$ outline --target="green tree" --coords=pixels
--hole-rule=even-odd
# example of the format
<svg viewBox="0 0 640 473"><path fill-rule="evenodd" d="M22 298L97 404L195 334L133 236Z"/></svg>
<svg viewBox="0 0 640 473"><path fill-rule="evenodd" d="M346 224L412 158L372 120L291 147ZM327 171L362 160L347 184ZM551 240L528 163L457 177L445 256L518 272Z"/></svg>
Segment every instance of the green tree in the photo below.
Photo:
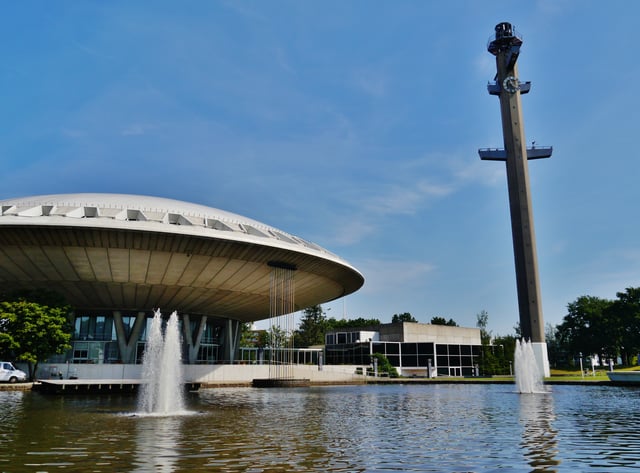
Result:
<svg viewBox="0 0 640 473"><path fill-rule="evenodd" d="M260 330L257 334L257 339L255 345L259 348L264 348L269 346L270 338L270 332L267 330Z"/></svg>
<svg viewBox="0 0 640 473"><path fill-rule="evenodd" d="M397 370L390 362L386 356L380 353L374 353L372 356L378 360L377 364L378 366L378 373L387 373L389 377L394 378L400 377Z"/></svg>
<svg viewBox="0 0 640 473"><path fill-rule="evenodd" d="M294 344L297 347L308 347L314 345L320 345L324 344L325 333L327 328L327 319L321 305L315 305L304 310L298 330L295 331Z"/></svg>
<svg viewBox="0 0 640 473"><path fill-rule="evenodd" d="M452 319L447 320L443 317L437 316L435 316L431 318L430 324L435 325L439 325L452 326L456 327L459 325Z"/></svg>
<svg viewBox="0 0 640 473"><path fill-rule="evenodd" d="M418 322L410 313L406 312L405 313L399 314L394 314L392 317L392 323L409 322L416 323Z"/></svg>
<svg viewBox="0 0 640 473"><path fill-rule="evenodd" d="M603 345L607 350L609 356L621 355L626 365L631 363L631 356L637 354L640 349L640 288L630 288L616 294L617 298L604 311L603 329L607 334L607 344Z"/></svg>
<svg viewBox="0 0 640 473"><path fill-rule="evenodd" d="M481 343L484 345L489 345L491 342L491 332L487 330L488 326L488 321L489 315L487 311L483 309L481 312L476 315L477 320L476 325L480 330L481 338Z"/></svg>
<svg viewBox="0 0 640 473"><path fill-rule="evenodd" d="M255 346L256 342L255 332L252 329L252 323L242 323L241 326L240 347L251 347Z"/></svg>
<svg viewBox="0 0 640 473"><path fill-rule="evenodd" d="M334 318L328 318L326 321L327 326L327 330L337 330L344 329L361 328L376 327L381 324L379 319L366 319L362 318L352 319L344 319L338 320Z"/></svg>
<svg viewBox="0 0 640 473"><path fill-rule="evenodd" d="M504 375L513 374L513 365L516 343L517 339L515 335L505 335L507 336L498 335L493 340L493 344L491 349L493 356L492 374L497 374Z"/></svg>
<svg viewBox="0 0 640 473"><path fill-rule="evenodd" d="M272 325L267 332L267 341L265 346L272 348L283 348L288 347L289 342L290 338L285 330L280 327L276 325Z"/></svg>
<svg viewBox="0 0 640 473"><path fill-rule="evenodd" d="M17 300L0 302L0 329L2 333L0 340L0 351L6 354L12 353L16 360L27 362L29 371L29 376L32 381L39 362L46 359L54 354L60 354L71 348L71 327L67 318L68 306L49 306L36 302L19 299Z"/></svg>
<svg viewBox="0 0 640 473"><path fill-rule="evenodd" d="M545 341L547 345L547 349L550 366L555 367L562 366L567 364L567 354L562 345L559 334L558 327L548 323L545 326Z"/></svg>
<svg viewBox="0 0 640 473"><path fill-rule="evenodd" d="M615 337L616 321L610 320L611 309L612 301L592 296L581 296L567 305L567 313L558 327L558 337L562 345L574 356L581 352L585 354L601 353L603 347L616 345Z"/></svg>
<svg viewBox="0 0 640 473"><path fill-rule="evenodd" d="M496 353L495 348L492 344L492 333L488 329L488 323L489 315L486 310L483 310L476 315L477 320L476 325L480 330L481 344L480 370L483 375L501 374L501 365L499 357Z"/></svg>

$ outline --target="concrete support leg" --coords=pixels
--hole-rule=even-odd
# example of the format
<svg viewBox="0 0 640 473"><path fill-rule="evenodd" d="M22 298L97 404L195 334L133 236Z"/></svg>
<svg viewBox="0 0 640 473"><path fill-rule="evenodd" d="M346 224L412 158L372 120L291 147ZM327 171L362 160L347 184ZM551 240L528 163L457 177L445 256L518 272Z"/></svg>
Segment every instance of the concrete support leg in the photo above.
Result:
<svg viewBox="0 0 640 473"><path fill-rule="evenodd" d="M226 322L225 330L224 359L230 363L234 363L237 355L241 333L241 326L240 321L229 319Z"/></svg>
<svg viewBox="0 0 640 473"><path fill-rule="evenodd" d="M206 326L207 316L201 315L195 335L191 329L191 323L189 314L183 314L183 320L184 334L187 345L188 364L192 364L196 363L202 337L202 335Z"/></svg>
<svg viewBox="0 0 640 473"><path fill-rule="evenodd" d="M138 312L134 325L129 336L127 338L123 323L121 312L114 310L113 315L117 340L122 363L135 363L135 359L137 344L138 340L146 322L146 314L143 312Z"/></svg>

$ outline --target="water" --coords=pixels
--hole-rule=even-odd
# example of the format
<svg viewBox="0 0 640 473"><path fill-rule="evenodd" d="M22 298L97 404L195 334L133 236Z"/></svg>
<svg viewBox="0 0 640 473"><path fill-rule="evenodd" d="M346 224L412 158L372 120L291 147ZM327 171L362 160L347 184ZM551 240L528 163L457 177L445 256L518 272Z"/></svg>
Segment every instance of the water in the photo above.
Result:
<svg viewBox="0 0 640 473"><path fill-rule="evenodd" d="M151 322L143 359L142 377L145 383L141 386L138 407L139 414L168 415L178 415L185 412L184 403L180 331L176 312L172 313L167 323L163 334L162 327L163 323L161 313L157 310Z"/></svg>
<svg viewBox="0 0 640 473"><path fill-rule="evenodd" d="M519 393L541 393L545 391L543 385L543 377L538 368L531 341L520 340L516 342L514 358L516 388Z"/></svg>
<svg viewBox="0 0 640 473"><path fill-rule="evenodd" d="M131 416L137 401L132 397L47 396L29 392L0 392L0 472L52 471L81 472L286 472L485 472L506 471L611 472L640 471L640 458L637 453L640 435L639 389L602 386L552 386L546 395L520 396L510 385L475 385L435 384L429 385L348 386L277 389L232 388L206 390L186 396L186 408L196 413L190 416Z"/></svg>

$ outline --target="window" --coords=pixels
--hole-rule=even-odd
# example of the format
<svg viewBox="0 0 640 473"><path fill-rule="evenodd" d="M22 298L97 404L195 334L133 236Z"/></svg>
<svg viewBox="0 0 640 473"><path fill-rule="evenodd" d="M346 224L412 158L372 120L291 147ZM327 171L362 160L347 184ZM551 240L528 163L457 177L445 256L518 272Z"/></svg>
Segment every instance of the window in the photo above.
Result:
<svg viewBox="0 0 640 473"><path fill-rule="evenodd" d="M209 320L207 320L205 327L202 334L201 343L204 344L215 344L219 343L219 339L222 329L222 327L215 325Z"/></svg>
<svg viewBox="0 0 640 473"><path fill-rule="evenodd" d="M196 361L198 363L215 363L218 359L218 350L219 346L210 344L201 344L198 353Z"/></svg>
<svg viewBox="0 0 640 473"><path fill-rule="evenodd" d="M84 342L79 342L81 343L75 342L73 350L73 360L87 360L89 353L89 348L88 343Z"/></svg>
<svg viewBox="0 0 640 473"><path fill-rule="evenodd" d="M110 341L116 339L115 329L112 316L100 315L82 315L76 317L74 329L74 340L91 340Z"/></svg>
<svg viewBox="0 0 640 473"><path fill-rule="evenodd" d="M89 333L89 324L90 316L80 316L75 318L75 323L74 340L87 340Z"/></svg>
<svg viewBox="0 0 640 473"><path fill-rule="evenodd" d="M135 323L136 317L127 315L122 317L122 321L126 340L129 340L133 327Z"/></svg>
<svg viewBox="0 0 640 473"><path fill-rule="evenodd" d="M432 343L418 343L417 346L418 354L420 355L424 355L429 356L433 359L434 353L434 344Z"/></svg>
<svg viewBox="0 0 640 473"><path fill-rule="evenodd" d="M385 344L386 346L386 354L389 355L399 355L400 353L400 343L394 343L390 342Z"/></svg>

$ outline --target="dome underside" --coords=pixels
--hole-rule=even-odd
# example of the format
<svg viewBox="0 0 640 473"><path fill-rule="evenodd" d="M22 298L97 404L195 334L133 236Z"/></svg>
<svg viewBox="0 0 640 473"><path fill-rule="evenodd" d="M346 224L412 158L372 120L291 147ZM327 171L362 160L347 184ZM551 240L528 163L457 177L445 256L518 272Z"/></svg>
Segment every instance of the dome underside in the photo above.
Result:
<svg viewBox="0 0 640 473"><path fill-rule="evenodd" d="M149 310L155 308L182 313L216 315L248 322L269 317L270 261L296 267L294 305L299 309L330 301L357 291L364 282L362 275L347 264L330 257L250 242L219 239L182 234L133 230L36 225L0 225L0 284L4 292L20 289L45 288L60 292L74 308L105 310Z"/></svg>

